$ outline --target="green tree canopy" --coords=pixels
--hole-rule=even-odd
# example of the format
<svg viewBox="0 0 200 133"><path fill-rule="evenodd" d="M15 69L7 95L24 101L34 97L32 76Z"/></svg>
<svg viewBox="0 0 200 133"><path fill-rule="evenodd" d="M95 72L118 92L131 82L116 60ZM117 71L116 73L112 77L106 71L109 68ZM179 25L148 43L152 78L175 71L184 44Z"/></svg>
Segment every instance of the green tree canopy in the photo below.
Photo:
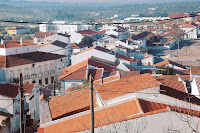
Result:
<svg viewBox="0 0 200 133"><path fill-rule="evenodd" d="M32 40L31 36L27 35L28 36L25 36L24 40Z"/></svg>
<svg viewBox="0 0 200 133"><path fill-rule="evenodd" d="M13 40L11 39L13 38L8 35L3 38L6 40Z"/></svg>
<svg viewBox="0 0 200 133"><path fill-rule="evenodd" d="M85 36L86 37L82 38L81 42L78 44L83 45L87 44L89 46L87 47L92 47L93 45L92 46L93 39L91 37Z"/></svg>

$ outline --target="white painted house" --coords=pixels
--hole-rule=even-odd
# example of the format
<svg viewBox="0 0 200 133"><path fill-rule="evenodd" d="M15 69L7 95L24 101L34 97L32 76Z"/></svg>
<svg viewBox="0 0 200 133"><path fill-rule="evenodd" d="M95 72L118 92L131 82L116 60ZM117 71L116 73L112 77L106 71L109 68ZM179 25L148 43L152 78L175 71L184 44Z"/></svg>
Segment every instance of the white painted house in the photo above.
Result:
<svg viewBox="0 0 200 133"><path fill-rule="evenodd" d="M71 61L72 65L74 65L83 61L86 59L87 59L93 56L94 57L100 59L109 63L115 64L114 63L116 62L116 58L115 55L112 54L111 51L105 48L99 46L95 46L93 47L92 47L83 51L82 51L79 53L75 55L72 55L71 57Z"/></svg>
<svg viewBox="0 0 200 133"><path fill-rule="evenodd" d="M54 82L53 81L53 80L58 78L57 74L58 75L59 75L61 70L66 67L68 63L67 61L67 57L62 55L55 54L42 52L37 51L37 45L33 43L33 41L26 40L24 41L20 40L20 42L18 41L6 41L8 42L2 40L2 44L0 44L0 61L1 59L0 68L0 81L6 83L11 83L15 78L19 77L19 73L22 73L24 78L24 82L27 83L35 83L43 85L47 85Z"/></svg>
<svg viewBox="0 0 200 133"><path fill-rule="evenodd" d="M42 32L54 32L66 34L67 32L67 34L71 34L71 33L80 31L84 30L88 30L92 27L88 25L80 25L76 24L78 25L74 24L75 25L66 24L65 22L63 23L54 22L54 24L40 24L39 27L39 31Z"/></svg>
<svg viewBox="0 0 200 133"><path fill-rule="evenodd" d="M20 127L20 102L18 101L19 99L18 84L0 84L0 98L5 100L1 100L0 103L1 113L0 118L0 122L2 127L0 130L0 132L4 133L14 133L19 131ZM30 108L34 107L29 105L28 96L32 91L32 90L40 88L39 87L39 86L35 84L30 84L25 83L24 85L23 83L24 97L24 108L25 112L24 119L28 118L26 116L31 114L28 114ZM39 108L39 107L40 106L36 107Z"/></svg>

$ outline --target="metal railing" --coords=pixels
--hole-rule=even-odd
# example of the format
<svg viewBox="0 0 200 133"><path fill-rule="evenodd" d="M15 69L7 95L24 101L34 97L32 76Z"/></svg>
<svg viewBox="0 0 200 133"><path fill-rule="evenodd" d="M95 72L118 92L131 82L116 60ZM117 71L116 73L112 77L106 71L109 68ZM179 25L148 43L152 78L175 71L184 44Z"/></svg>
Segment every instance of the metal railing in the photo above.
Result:
<svg viewBox="0 0 200 133"><path fill-rule="evenodd" d="M35 73L33 74L31 74L31 78L37 78L37 74Z"/></svg>
<svg viewBox="0 0 200 133"><path fill-rule="evenodd" d="M50 70L50 74L55 74L55 70Z"/></svg>
<svg viewBox="0 0 200 133"><path fill-rule="evenodd" d="M24 78L26 79L30 79L30 75L25 75Z"/></svg>
<svg viewBox="0 0 200 133"><path fill-rule="evenodd" d="M44 75L48 75L49 73L49 71L45 71L44 74Z"/></svg>
<svg viewBox="0 0 200 133"><path fill-rule="evenodd" d="M43 76L43 72L39 72L37 75L37 77L42 77Z"/></svg>

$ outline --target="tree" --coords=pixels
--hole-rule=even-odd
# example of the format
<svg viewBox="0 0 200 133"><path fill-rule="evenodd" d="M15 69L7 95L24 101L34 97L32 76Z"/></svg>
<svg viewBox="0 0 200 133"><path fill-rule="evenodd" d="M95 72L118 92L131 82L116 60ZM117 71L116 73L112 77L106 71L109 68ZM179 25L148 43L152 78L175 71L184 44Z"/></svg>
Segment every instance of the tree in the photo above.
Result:
<svg viewBox="0 0 200 133"><path fill-rule="evenodd" d="M91 37L85 36L86 37L82 38L81 42L78 44L83 45L87 44L88 47L92 47L93 45L92 46L93 39Z"/></svg>
<svg viewBox="0 0 200 133"><path fill-rule="evenodd" d="M36 28L30 28L29 30L29 34L36 34L34 33L39 32L39 27L34 27Z"/></svg>
<svg viewBox="0 0 200 133"><path fill-rule="evenodd" d="M20 36L16 36L15 35L14 40L20 40Z"/></svg>
<svg viewBox="0 0 200 133"><path fill-rule="evenodd" d="M3 38L6 40L13 40L11 39L13 38L8 35Z"/></svg>
<svg viewBox="0 0 200 133"><path fill-rule="evenodd" d="M25 36L24 40L32 40L31 36L27 35L28 36Z"/></svg>

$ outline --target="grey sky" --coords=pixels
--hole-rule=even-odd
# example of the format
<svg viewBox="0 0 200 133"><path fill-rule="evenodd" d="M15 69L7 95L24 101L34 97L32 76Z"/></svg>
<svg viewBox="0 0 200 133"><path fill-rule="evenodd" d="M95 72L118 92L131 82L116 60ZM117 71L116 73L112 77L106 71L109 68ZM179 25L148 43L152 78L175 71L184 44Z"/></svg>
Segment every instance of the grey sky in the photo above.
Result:
<svg viewBox="0 0 200 133"><path fill-rule="evenodd" d="M22 0L25 1L43 1L56 2L60 2L75 3L83 3L87 2L98 3L110 3L114 2L117 3L115 2L120 3L150 3L155 2L153 3L157 2L161 3L159 2L174 2L189 1L195 1L193 0Z"/></svg>

